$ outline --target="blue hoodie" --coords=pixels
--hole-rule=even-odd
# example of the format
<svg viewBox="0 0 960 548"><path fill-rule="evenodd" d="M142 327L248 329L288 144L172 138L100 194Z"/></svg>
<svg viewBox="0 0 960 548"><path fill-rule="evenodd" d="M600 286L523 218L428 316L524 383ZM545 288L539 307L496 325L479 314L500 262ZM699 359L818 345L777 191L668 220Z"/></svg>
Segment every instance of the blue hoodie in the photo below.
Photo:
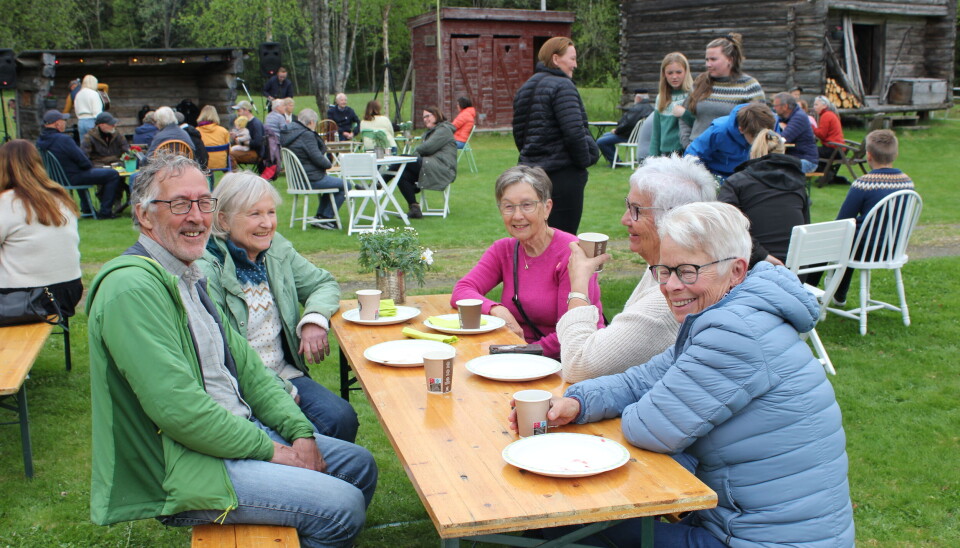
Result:
<svg viewBox="0 0 960 548"><path fill-rule="evenodd" d="M714 174L725 178L732 174L738 166L749 159L749 153L750 145L739 130L736 119L737 114L747 103L736 105L729 115L716 118L707 129L696 138L686 149L685 155L698 157L705 167Z"/></svg>

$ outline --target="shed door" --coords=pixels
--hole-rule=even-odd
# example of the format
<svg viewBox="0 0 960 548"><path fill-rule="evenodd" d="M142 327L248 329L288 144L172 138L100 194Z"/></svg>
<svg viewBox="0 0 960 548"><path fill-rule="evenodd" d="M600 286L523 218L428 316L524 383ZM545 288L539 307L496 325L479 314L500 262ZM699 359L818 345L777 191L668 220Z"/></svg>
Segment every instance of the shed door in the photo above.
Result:
<svg viewBox="0 0 960 548"><path fill-rule="evenodd" d="M480 72L479 57L479 37L475 35L464 36L452 35L451 40L452 53L451 58L451 81L448 112L454 117L457 112L456 99L461 96L466 96L473 102L478 112L482 112L480 105L482 105L482 76Z"/></svg>
<svg viewBox="0 0 960 548"><path fill-rule="evenodd" d="M493 95L496 102L488 112L487 124L497 126L506 126L512 124L513 110L513 99L518 89L530 75L533 71L527 72L522 70L521 63L520 37L508 37L498 36L493 38L493 89L497 92Z"/></svg>

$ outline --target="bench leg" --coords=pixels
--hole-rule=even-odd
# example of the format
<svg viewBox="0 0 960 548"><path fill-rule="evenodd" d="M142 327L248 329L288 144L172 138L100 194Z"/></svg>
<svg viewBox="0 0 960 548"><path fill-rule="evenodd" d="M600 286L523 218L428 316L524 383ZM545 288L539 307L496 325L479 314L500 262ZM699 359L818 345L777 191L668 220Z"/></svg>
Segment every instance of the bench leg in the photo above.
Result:
<svg viewBox="0 0 960 548"><path fill-rule="evenodd" d="M18 414L20 423L22 447L24 463L24 470L27 478L32 478L34 473L32 461L32 447L30 435L28 409L25 382L18 391L17 398Z"/></svg>

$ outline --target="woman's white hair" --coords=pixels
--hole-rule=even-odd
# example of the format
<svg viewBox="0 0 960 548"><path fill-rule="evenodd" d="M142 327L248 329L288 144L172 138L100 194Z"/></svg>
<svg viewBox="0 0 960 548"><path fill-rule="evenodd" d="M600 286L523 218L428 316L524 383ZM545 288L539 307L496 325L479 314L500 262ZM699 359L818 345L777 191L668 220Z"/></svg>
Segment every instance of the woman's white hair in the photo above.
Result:
<svg viewBox="0 0 960 548"><path fill-rule="evenodd" d="M98 88L98 79L93 75L89 74L84 76L82 81L81 88L91 89L96 91Z"/></svg>
<svg viewBox="0 0 960 548"><path fill-rule="evenodd" d="M701 251L716 260L722 260L730 257L743 258L749 262L752 245L752 241L749 232L749 220L734 206L720 202L697 202L681 206L666 213L659 223L658 232L661 240L668 237L679 246L690 251ZM723 262L717 265L718 273L724 274L730 270L732 262Z"/></svg>
<svg viewBox="0 0 960 548"><path fill-rule="evenodd" d="M155 122L156 126L161 129L169 125L173 125L177 124L176 114L171 107L163 106L157 109L154 114Z"/></svg>
<svg viewBox="0 0 960 548"><path fill-rule="evenodd" d="M636 191L646 195L651 199L652 207L662 208L654 211L653 219L658 224L663 215L667 212L688 203L715 201L717 182L711 173L693 156L682 157L674 154L668 156L647 157L630 177L630 183Z"/></svg>
<svg viewBox="0 0 960 548"><path fill-rule="evenodd" d="M271 197L277 207L281 204L282 198L272 184L251 171L241 171L226 174L222 178L213 192L212 197L217 199L217 206L213 216L212 231L214 236L226 239L229 235L232 222L235 215L248 210L265 197ZM226 221L221 223L221 212Z"/></svg>
<svg viewBox="0 0 960 548"><path fill-rule="evenodd" d="M318 122L318 116L317 112L310 108L302 109L298 115L298 119L303 126L308 126L314 123Z"/></svg>

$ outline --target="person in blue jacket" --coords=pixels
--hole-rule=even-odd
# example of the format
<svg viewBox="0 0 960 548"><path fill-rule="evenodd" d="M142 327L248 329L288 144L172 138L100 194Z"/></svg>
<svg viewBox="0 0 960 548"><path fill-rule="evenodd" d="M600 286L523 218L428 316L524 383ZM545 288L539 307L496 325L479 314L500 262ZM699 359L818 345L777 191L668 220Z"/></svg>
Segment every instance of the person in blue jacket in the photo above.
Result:
<svg viewBox="0 0 960 548"><path fill-rule="evenodd" d="M773 108L777 115L776 126L776 132L782 135L787 143L793 145L786 150L786 154L801 159L803 173L812 172L816 170L819 155L814 134L807 114L799 105L797 99L790 93L782 92L775 95L773 99Z"/></svg>
<svg viewBox="0 0 960 548"><path fill-rule="evenodd" d="M707 169L716 176L724 179L733 173L738 166L749 159L749 149L757 134L763 129L773 129L775 125L775 118L769 107L762 103L754 102L735 106L728 116L719 117L686 148L685 155L698 157Z"/></svg>
<svg viewBox="0 0 960 548"><path fill-rule="evenodd" d="M740 548L802 546L806 548L853 547L855 540L842 416L831 385L823 369L799 334L813 329L820 313L816 300L786 268L762 262L747 271L751 245L747 219L732 205L716 202L689 203L665 214L658 226L661 243L659 263L649 267L676 319L682 323L675 344L643 365L635 366L623 373L591 379L571 386L562 398L554 398L548 416L551 425L580 424L620 417L625 440L639 448L671 455L717 493L717 507L691 513L677 524L654 522L656 546L714 548L729 546ZM640 522L628 519L602 532L605 539L617 546L639 546ZM515 414L510 414L511 427L515 427Z"/></svg>

